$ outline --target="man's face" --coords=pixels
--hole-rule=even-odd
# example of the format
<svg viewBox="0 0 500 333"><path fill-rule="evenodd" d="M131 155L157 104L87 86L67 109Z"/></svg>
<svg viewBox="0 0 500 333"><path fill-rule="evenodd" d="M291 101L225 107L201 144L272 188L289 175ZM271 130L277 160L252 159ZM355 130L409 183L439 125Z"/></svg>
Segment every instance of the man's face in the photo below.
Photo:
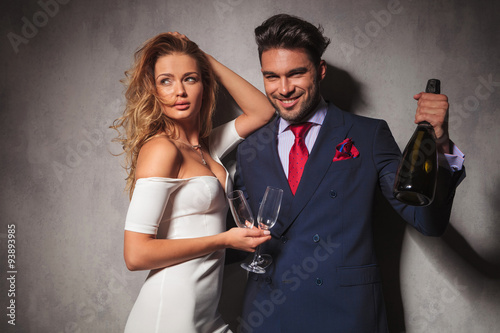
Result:
<svg viewBox="0 0 500 333"><path fill-rule="evenodd" d="M264 51L261 56L261 70L263 74L265 90L269 100L278 111L281 117L290 122L295 123L305 121L318 104L320 100L319 83L324 77L326 73L326 65L324 61L316 68L304 49L295 49L291 50L287 49L278 48Z"/></svg>

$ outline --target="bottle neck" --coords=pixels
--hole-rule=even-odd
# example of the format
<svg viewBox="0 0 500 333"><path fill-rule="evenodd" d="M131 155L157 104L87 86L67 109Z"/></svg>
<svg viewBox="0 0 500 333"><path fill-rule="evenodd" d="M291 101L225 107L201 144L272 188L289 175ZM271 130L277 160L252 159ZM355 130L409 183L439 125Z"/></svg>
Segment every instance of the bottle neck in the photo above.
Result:
<svg viewBox="0 0 500 333"><path fill-rule="evenodd" d="M419 122L418 125L419 126L432 127L432 126L429 122L425 121L421 121L423 122Z"/></svg>

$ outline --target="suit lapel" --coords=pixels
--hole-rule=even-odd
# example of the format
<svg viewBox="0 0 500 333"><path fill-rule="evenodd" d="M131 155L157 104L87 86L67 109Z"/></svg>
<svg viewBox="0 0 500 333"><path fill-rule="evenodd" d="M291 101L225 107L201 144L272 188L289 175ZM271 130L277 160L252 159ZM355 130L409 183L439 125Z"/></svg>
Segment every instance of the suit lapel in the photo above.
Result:
<svg viewBox="0 0 500 333"><path fill-rule="evenodd" d="M332 162L335 152L336 145L345 139L353 123L346 123L342 111L330 103L329 108L313 148L306 163L300 183L295 196L292 195L285 176L286 184L286 190L284 190L282 209L279 220L272 231L280 237L294 221L310 200L326 174Z"/></svg>
<svg viewBox="0 0 500 333"><path fill-rule="evenodd" d="M279 116L275 120L268 124L264 129L268 134L262 136L269 137L275 139L271 142L259 143L256 148L259 152L256 154L258 161L257 166L262 171L261 176L262 178L254 183L256 196L253 201L253 205L252 209L256 218L258 212L259 206L267 186L271 186L283 189L283 197L280 212L288 211L293 199L293 196L289 188L289 184L283 169L279 156L276 142L278 133L279 123Z"/></svg>

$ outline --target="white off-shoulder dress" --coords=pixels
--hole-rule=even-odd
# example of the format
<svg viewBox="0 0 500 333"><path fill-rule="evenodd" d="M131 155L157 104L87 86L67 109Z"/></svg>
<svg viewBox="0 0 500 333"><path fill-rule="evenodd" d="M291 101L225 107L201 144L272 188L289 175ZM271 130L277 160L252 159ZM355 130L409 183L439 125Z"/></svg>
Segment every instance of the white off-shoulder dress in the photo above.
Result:
<svg viewBox="0 0 500 333"><path fill-rule="evenodd" d="M230 332L217 311L221 290L225 250L220 250L170 267L153 270L149 274L130 313L125 329L125 333L171 332L187 333L192 332L210 333L215 332ZM225 191L215 176L202 176L183 179L175 179L158 177L137 179L127 215L125 229L130 231L149 234L156 234L157 239L183 239L214 235L225 231L225 221L228 208L225 192L232 191L232 185L226 169ZM210 145L210 153L213 159L218 162L242 140L237 133L234 120L214 129L209 139Z"/></svg>

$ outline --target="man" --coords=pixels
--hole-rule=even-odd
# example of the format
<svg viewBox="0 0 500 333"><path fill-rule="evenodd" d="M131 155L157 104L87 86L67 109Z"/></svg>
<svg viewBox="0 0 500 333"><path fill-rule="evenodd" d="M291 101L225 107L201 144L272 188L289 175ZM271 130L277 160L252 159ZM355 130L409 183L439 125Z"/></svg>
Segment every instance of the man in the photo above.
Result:
<svg viewBox="0 0 500 333"><path fill-rule="evenodd" d="M438 236L443 233L448 223L455 188L464 176L462 168L463 156L448 156L449 163L457 166L440 167L438 188L434 202L426 207L407 206L397 201L392 193L396 170L400 159L400 151L385 121L366 118L348 113L323 100L319 91L320 81L326 76L326 63L320 58L330 41L322 35L322 30L298 18L282 14L271 17L255 29L266 93L280 115L276 120L256 132L239 146L236 186L244 190L253 211L257 211L266 186L280 187L284 192L280 215L276 224L271 230L273 238L262 246L261 251L272 256L274 261L263 275L250 273L246 291L243 313L240 323L240 332L387 332L387 326L379 269L374 252L372 230L372 211L376 187L380 188L385 197L405 220L425 235ZM445 120L448 107L447 96L420 93L414 96L418 103L415 120L419 122L425 120L433 125L438 140L440 155L456 150L449 140Z"/></svg>

